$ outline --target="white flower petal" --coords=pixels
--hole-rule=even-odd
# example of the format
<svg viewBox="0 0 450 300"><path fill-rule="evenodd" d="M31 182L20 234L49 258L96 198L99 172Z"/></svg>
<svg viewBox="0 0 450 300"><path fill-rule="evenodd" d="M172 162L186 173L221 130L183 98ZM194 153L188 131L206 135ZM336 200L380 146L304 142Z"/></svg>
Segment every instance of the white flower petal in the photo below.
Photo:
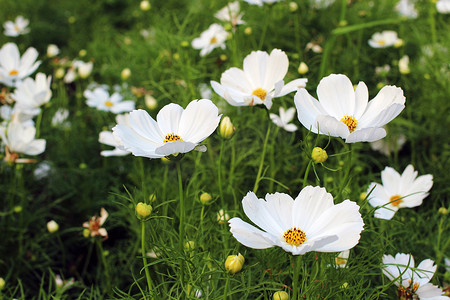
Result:
<svg viewBox="0 0 450 300"><path fill-rule="evenodd" d="M371 142L379 140L385 137L386 136L386 132L384 128L380 128L368 127L370 128L365 128L357 130L349 134L346 138L346 143L365 142Z"/></svg>
<svg viewBox="0 0 450 300"><path fill-rule="evenodd" d="M316 119L317 126L320 132L324 134L336 137L346 138L350 135L347 125L331 116L327 115L319 115Z"/></svg>
<svg viewBox="0 0 450 300"><path fill-rule="evenodd" d="M179 134L179 127L180 121L184 110L179 104L170 103L162 108L157 115L157 123L159 128L161 132L164 136L172 133Z"/></svg>
<svg viewBox="0 0 450 300"><path fill-rule="evenodd" d="M181 153L186 153L192 151L197 145L191 142L183 141L173 141L171 142L167 142L160 146L155 149L155 153L158 155L164 156L168 156L172 154Z"/></svg>
<svg viewBox="0 0 450 300"><path fill-rule="evenodd" d="M275 246L272 240L268 234L247 223L243 221L239 218L233 218L229 220L230 227L230 231L237 240L242 244L248 247L256 249L264 249L269 248Z"/></svg>
<svg viewBox="0 0 450 300"><path fill-rule="evenodd" d="M331 74L320 81L317 89L317 93L320 102L323 108L327 113L329 115L339 120L345 116L353 116L355 109L355 92L352 84L350 80L347 76L340 74Z"/></svg>
<svg viewBox="0 0 450 300"><path fill-rule="evenodd" d="M308 93L306 89L302 88L302 89L298 90L294 97L294 101L297 112L298 119L304 127L313 132L318 133L317 125L316 120L318 116L326 114L322 107L320 103Z"/></svg>

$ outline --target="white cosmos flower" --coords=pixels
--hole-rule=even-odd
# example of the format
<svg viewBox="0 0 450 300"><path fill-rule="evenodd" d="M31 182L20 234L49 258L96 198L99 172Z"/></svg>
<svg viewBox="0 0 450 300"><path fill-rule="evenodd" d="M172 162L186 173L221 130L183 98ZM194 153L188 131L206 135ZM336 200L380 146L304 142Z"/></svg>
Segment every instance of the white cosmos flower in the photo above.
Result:
<svg viewBox="0 0 450 300"><path fill-rule="evenodd" d="M254 51L245 57L242 70L234 67L227 70L221 75L220 83L211 80L211 85L215 92L225 99L230 104L234 106L250 106L263 104L270 110L273 98L283 96L300 88L305 87L307 79L303 78L294 80L285 85L283 80L288 70L289 63L288 58L283 50L275 49L269 54L263 51Z"/></svg>
<svg viewBox="0 0 450 300"><path fill-rule="evenodd" d="M20 109L33 115L37 115L40 111L40 107L46 103L48 103L52 95L50 87L52 77L46 75L42 73L37 73L34 81L31 77L25 78L22 82L17 84L17 87L14 92L11 96L16 102L16 106Z"/></svg>
<svg viewBox="0 0 450 300"><path fill-rule="evenodd" d="M225 42L228 36L228 32L220 25L215 23L210 25L210 27L205 31L201 33L200 37L193 39L192 44L193 49L201 49L200 56L204 56L210 53L214 49L218 47L225 49Z"/></svg>
<svg viewBox="0 0 450 300"><path fill-rule="evenodd" d="M299 128L295 125L289 123L294 119L295 113L295 109L296 108L292 107L286 110L282 107L280 107L279 110L280 115L279 116L275 114L271 113L270 112L270 117L273 122L279 127L283 128L287 131L292 132L296 131Z"/></svg>
<svg viewBox="0 0 450 300"><path fill-rule="evenodd" d="M440 0L436 2L436 8L439 13L447 14L450 13L450 0Z"/></svg>
<svg viewBox="0 0 450 300"><path fill-rule="evenodd" d="M36 155L40 154L45 151L46 143L45 139L35 139L36 130L34 126L26 126L16 120L12 120L7 127L0 126L0 136L4 144L7 148L7 152L11 154L17 154Z"/></svg>
<svg viewBox="0 0 450 300"><path fill-rule="evenodd" d="M413 256L409 254L397 253L394 257L390 255L384 255L382 259L383 263L383 274L387 276L398 288L398 293L399 299L414 299L441 300L450 299L449 297L443 296L443 291L438 287L433 285L429 282L435 273L437 267L432 259L424 259L416 268Z"/></svg>
<svg viewBox="0 0 450 300"><path fill-rule="evenodd" d="M51 121L52 126L56 127L60 125L64 125L64 124L69 116L69 112L67 109L63 108L59 108L56 112ZM70 125L68 124L67 123L65 127L67 127Z"/></svg>
<svg viewBox="0 0 450 300"><path fill-rule="evenodd" d="M369 142L378 140L386 136L386 131L381 127L393 119L403 110L405 101L402 89L394 86L386 86L382 88L374 99L368 102L368 90L364 82L359 82L355 91L350 80L347 76L340 74L331 74L321 80L317 88L318 101L311 96L305 89L300 89L295 95L294 100L298 115L299 121L308 129L315 133L324 134L345 139L345 143L351 143L364 141Z"/></svg>
<svg viewBox="0 0 450 300"><path fill-rule="evenodd" d="M115 147L115 149L111 150L105 150L100 152L101 156L109 157L110 156L124 156L130 154L130 152L125 150L120 149L119 147L123 147L123 145L122 141L118 139L114 136L112 131L102 131L99 135L99 142L103 144ZM128 126L129 126L129 115L128 113L126 114L118 115L116 116L116 120L117 124L122 124Z"/></svg>
<svg viewBox="0 0 450 300"><path fill-rule="evenodd" d="M20 53L18 48L16 44L12 43L6 43L0 50L0 82L1 82L9 86L13 87L19 82L23 79L27 77L31 74L37 69L41 62L36 60L38 56L38 52L35 48L31 47L26 50L22 57L20 57Z"/></svg>
<svg viewBox="0 0 450 300"><path fill-rule="evenodd" d="M233 2L227 4L227 5L217 12L214 16L218 19L222 21L229 22L234 26L238 25L245 24L245 21L242 20L243 13L240 13L240 5L238 1Z"/></svg>
<svg viewBox="0 0 450 300"><path fill-rule="evenodd" d="M374 33L368 43L372 48L385 48L390 47L395 45L399 40L397 33L398 32L387 30L386 31Z"/></svg>
<svg viewBox="0 0 450 300"><path fill-rule="evenodd" d="M178 153L185 153L194 150L198 145L201 142L214 132L220 121L221 115L218 115L218 108L208 99L192 100L184 110L180 105L172 103L165 106L157 113L156 122L145 110L136 110L131 112L129 118L129 125L119 124L113 128L113 135L123 143L123 150L131 151L133 155L151 158L159 158ZM197 148L201 151L206 148Z"/></svg>
<svg viewBox="0 0 450 300"><path fill-rule="evenodd" d="M111 95L105 89L101 87L96 87L93 91L89 90L85 90L83 94L87 99L87 105L98 109L104 111L109 111L116 114L118 113L129 112L135 109L135 102L131 100L123 101L123 97L119 93L115 92Z"/></svg>
<svg viewBox="0 0 450 300"><path fill-rule="evenodd" d="M17 16L14 22L12 21L6 21L3 25L5 30L4 33L7 36L15 37L29 33L30 29L27 27L29 24L29 20L24 18L23 16Z"/></svg>
<svg viewBox="0 0 450 300"><path fill-rule="evenodd" d="M418 14L417 10L415 8L415 1L409 0L401 0L396 4L395 9L399 14L400 15L409 18L417 18Z"/></svg>
<svg viewBox="0 0 450 300"><path fill-rule="evenodd" d="M266 200L258 199L253 192L248 192L242 201L244 211L248 218L260 228L255 227L238 218L233 218L229 221L231 233L239 242L248 247L258 249L263 249L278 246L295 255L301 255L311 251L326 252L339 252L353 248L358 242L364 224L357 204L349 200L334 205L332 195L326 192L325 188L308 186L299 193L295 200L285 193L266 194Z"/></svg>
<svg viewBox="0 0 450 300"><path fill-rule="evenodd" d="M374 207L379 207L375 212L375 217L390 220L398 209L407 207L409 208L418 206L422 204L423 199L427 197L433 184L433 176L430 174L423 175L418 177L418 172L414 170L413 165L408 165L401 175L392 168L387 166L381 173L382 184L372 182L369 186L367 193L368 193L373 189L372 193L369 196L369 203Z"/></svg>

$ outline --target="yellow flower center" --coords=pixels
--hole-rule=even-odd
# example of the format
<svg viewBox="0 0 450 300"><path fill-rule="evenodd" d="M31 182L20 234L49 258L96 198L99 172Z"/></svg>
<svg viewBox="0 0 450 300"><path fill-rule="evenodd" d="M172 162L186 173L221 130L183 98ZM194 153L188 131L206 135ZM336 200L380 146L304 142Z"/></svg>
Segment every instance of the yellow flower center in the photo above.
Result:
<svg viewBox="0 0 450 300"><path fill-rule="evenodd" d="M217 42L217 38L216 37L212 37L210 40L210 44L213 44Z"/></svg>
<svg viewBox="0 0 450 300"><path fill-rule="evenodd" d="M391 196L389 201L392 205L397 206L402 202L402 199L399 199L402 197L399 195L393 195L395 196Z"/></svg>
<svg viewBox="0 0 450 300"><path fill-rule="evenodd" d="M380 40L376 42L381 46L383 46L387 43L383 40Z"/></svg>
<svg viewBox="0 0 450 300"><path fill-rule="evenodd" d="M266 90L265 90L261 88L259 88L255 89L252 93L252 95L254 95L258 97L262 100L264 101L266 97L267 93Z"/></svg>
<svg viewBox="0 0 450 300"><path fill-rule="evenodd" d="M352 116L344 116L340 121L344 123L348 128L350 133L352 133L356 128L358 124L358 121Z"/></svg>
<svg viewBox="0 0 450 300"><path fill-rule="evenodd" d="M164 143L174 141L183 141L179 135L172 133L166 135L164 141L163 141Z"/></svg>
<svg viewBox="0 0 450 300"><path fill-rule="evenodd" d="M106 100L104 104L106 105L104 106L111 107L114 105L111 101L107 100L107 102Z"/></svg>
<svg viewBox="0 0 450 300"><path fill-rule="evenodd" d="M19 72L16 70L14 69L10 71L9 74L11 76L18 75Z"/></svg>
<svg viewBox="0 0 450 300"><path fill-rule="evenodd" d="M409 285L408 287L400 286L399 287L397 294L399 299L402 300L408 300L413 299L413 296L416 292L419 287L419 283L414 283L413 285L410 279L409 281Z"/></svg>
<svg viewBox="0 0 450 300"><path fill-rule="evenodd" d="M298 229L295 227L289 229L284 233L283 237L287 243L291 245L298 246L302 244L306 241L306 235L302 230Z"/></svg>
<svg viewBox="0 0 450 300"><path fill-rule="evenodd" d="M347 261L346 259L339 257L337 257L336 260L336 265L345 265Z"/></svg>

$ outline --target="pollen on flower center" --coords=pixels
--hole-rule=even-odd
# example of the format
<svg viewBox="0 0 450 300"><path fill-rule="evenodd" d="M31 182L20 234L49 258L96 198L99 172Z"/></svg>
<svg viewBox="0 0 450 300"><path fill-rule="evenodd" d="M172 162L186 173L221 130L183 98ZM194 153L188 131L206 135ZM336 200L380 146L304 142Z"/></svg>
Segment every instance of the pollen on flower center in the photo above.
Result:
<svg viewBox="0 0 450 300"><path fill-rule="evenodd" d="M11 76L18 75L19 72L16 70L14 69L10 71L9 74Z"/></svg>
<svg viewBox="0 0 450 300"><path fill-rule="evenodd" d="M179 135L172 133L166 135L164 141L163 141L164 143L174 141L183 141L181 137Z"/></svg>
<svg viewBox="0 0 450 300"><path fill-rule="evenodd" d="M266 97L267 93L266 90L265 90L261 88L259 88L255 89L252 93L252 95L254 95L258 97L262 100L264 101Z"/></svg>
<svg viewBox="0 0 450 300"><path fill-rule="evenodd" d="M402 199L399 198L403 198L399 195L393 195L395 196L391 196L389 201L392 205L397 206L402 202Z"/></svg>
<svg viewBox="0 0 450 300"><path fill-rule="evenodd" d="M387 43L383 40L380 40L376 42L381 46L383 46Z"/></svg>
<svg viewBox="0 0 450 300"><path fill-rule="evenodd" d="M413 285L410 279L409 281L409 285L408 287L400 286L399 287L397 294L400 300L408 300L413 299L413 296L416 292L419 287L419 283L414 283Z"/></svg>
<svg viewBox="0 0 450 300"><path fill-rule="evenodd" d="M298 246L302 244L306 241L306 235L302 230L298 229L295 227L289 229L284 233L283 237L287 243L291 245Z"/></svg>
<svg viewBox="0 0 450 300"><path fill-rule="evenodd" d="M213 44L217 42L217 38L216 37L212 37L210 40L210 44Z"/></svg>
<svg viewBox="0 0 450 300"><path fill-rule="evenodd" d="M109 100L105 101L105 104L104 102L105 106L110 107L114 106L112 105L114 104L110 101Z"/></svg>
<svg viewBox="0 0 450 300"><path fill-rule="evenodd" d="M340 121L344 123L348 128L350 133L352 133L356 128L358 124L358 121L352 116L344 116Z"/></svg>

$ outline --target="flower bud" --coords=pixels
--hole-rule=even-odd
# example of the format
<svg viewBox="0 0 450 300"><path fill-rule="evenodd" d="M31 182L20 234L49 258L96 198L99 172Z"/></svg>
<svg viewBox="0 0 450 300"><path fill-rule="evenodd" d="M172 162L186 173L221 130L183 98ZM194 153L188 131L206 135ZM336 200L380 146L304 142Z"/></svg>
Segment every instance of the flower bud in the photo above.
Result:
<svg viewBox="0 0 450 300"><path fill-rule="evenodd" d="M200 202L205 205L209 203L212 199L212 196L208 193L205 192L200 195Z"/></svg>
<svg viewBox="0 0 450 300"><path fill-rule="evenodd" d="M152 96L148 94L146 94L145 97L145 104L147 107L148 108L152 110L156 108L157 106L157 100Z"/></svg>
<svg viewBox="0 0 450 300"><path fill-rule="evenodd" d="M294 12L298 10L298 4L295 2L291 1L289 4L289 8L290 12Z"/></svg>
<svg viewBox="0 0 450 300"><path fill-rule="evenodd" d="M181 46L185 48L189 46L190 45L188 41L182 41L181 44Z"/></svg>
<svg viewBox="0 0 450 300"><path fill-rule="evenodd" d="M60 51L58 47L54 44L50 44L49 46L48 44L47 51L47 56L50 58L55 56L59 54Z"/></svg>
<svg viewBox="0 0 450 300"><path fill-rule="evenodd" d="M136 206L136 215L137 215L139 219L144 220L149 217L152 211L152 206L148 204L142 203L144 202L139 202Z"/></svg>
<svg viewBox="0 0 450 300"><path fill-rule="evenodd" d="M126 68L122 70L121 75L122 80L127 80L131 75L131 70L128 68Z"/></svg>
<svg viewBox="0 0 450 300"><path fill-rule="evenodd" d="M361 201L365 200L367 196L367 193L363 192L362 192L359 197Z"/></svg>
<svg viewBox="0 0 450 300"><path fill-rule="evenodd" d="M395 43L394 42L394 46L395 48L399 48L399 47L403 46L404 42L403 39L397 39Z"/></svg>
<svg viewBox="0 0 450 300"><path fill-rule="evenodd" d="M225 263L225 269L231 273L232 274L234 274L240 271L242 268L245 261L245 259L240 253L237 255L229 255L226 260Z"/></svg>
<svg viewBox="0 0 450 300"><path fill-rule="evenodd" d="M5 281L1 276L0 279L0 291L4 289L3 288L5 287Z"/></svg>
<svg viewBox="0 0 450 300"><path fill-rule="evenodd" d="M150 10L151 6L150 2L148 0L144 0L140 2L140 8L142 11L146 11Z"/></svg>
<svg viewBox="0 0 450 300"><path fill-rule="evenodd" d="M328 157L328 156L325 150L319 147L315 147L312 152L311 156L313 161L316 163L322 163L326 161Z"/></svg>
<svg viewBox="0 0 450 300"><path fill-rule="evenodd" d="M217 214L217 219L219 224L224 224L228 221L230 217L229 217L228 213L226 213L222 208Z"/></svg>
<svg viewBox="0 0 450 300"><path fill-rule="evenodd" d="M19 206L15 206L13 209L15 213L19 213L22 212L23 209L22 206L18 205Z"/></svg>
<svg viewBox="0 0 450 300"><path fill-rule="evenodd" d="M273 294L273 300L288 300L289 298L289 294L287 292L283 291L278 291Z"/></svg>
<svg viewBox="0 0 450 300"><path fill-rule="evenodd" d="M86 56L87 55L87 51L85 49L81 49L79 52L79 56L82 57Z"/></svg>
<svg viewBox="0 0 450 300"><path fill-rule="evenodd" d="M83 236L86 238L90 237L90 230L87 228L86 227L83 231Z"/></svg>
<svg viewBox="0 0 450 300"><path fill-rule="evenodd" d="M195 242L193 241L187 241L185 244L186 251L187 250L192 251L195 247Z"/></svg>
<svg viewBox="0 0 450 300"><path fill-rule="evenodd" d="M251 27L247 27L244 29L244 33L247 35L251 35L252 33L252 28Z"/></svg>
<svg viewBox="0 0 450 300"><path fill-rule="evenodd" d="M236 130L236 129L231 122L230 118L227 116L225 116L222 120L219 127L219 132L220 136L226 139L227 139L231 138L234 134Z"/></svg>
<svg viewBox="0 0 450 300"><path fill-rule="evenodd" d="M438 210L438 214L441 215L445 216L446 214L447 216L448 212L447 208L443 207L440 207Z"/></svg>
<svg viewBox="0 0 450 300"><path fill-rule="evenodd" d="M309 70L309 68L305 62L301 62L298 68L298 73L301 74L306 74Z"/></svg>
<svg viewBox="0 0 450 300"><path fill-rule="evenodd" d="M62 78L65 76L65 72L64 68L58 68L57 70L56 68L55 74L55 78L61 79Z"/></svg>
<svg viewBox="0 0 450 300"><path fill-rule="evenodd" d="M50 233L53 233L59 230L59 225L53 220L52 220L47 223L47 228Z"/></svg>
<svg viewBox="0 0 450 300"><path fill-rule="evenodd" d="M153 192L152 194L150 194L148 198L151 204L152 203L155 201L156 201L156 196Z"/></svg>

